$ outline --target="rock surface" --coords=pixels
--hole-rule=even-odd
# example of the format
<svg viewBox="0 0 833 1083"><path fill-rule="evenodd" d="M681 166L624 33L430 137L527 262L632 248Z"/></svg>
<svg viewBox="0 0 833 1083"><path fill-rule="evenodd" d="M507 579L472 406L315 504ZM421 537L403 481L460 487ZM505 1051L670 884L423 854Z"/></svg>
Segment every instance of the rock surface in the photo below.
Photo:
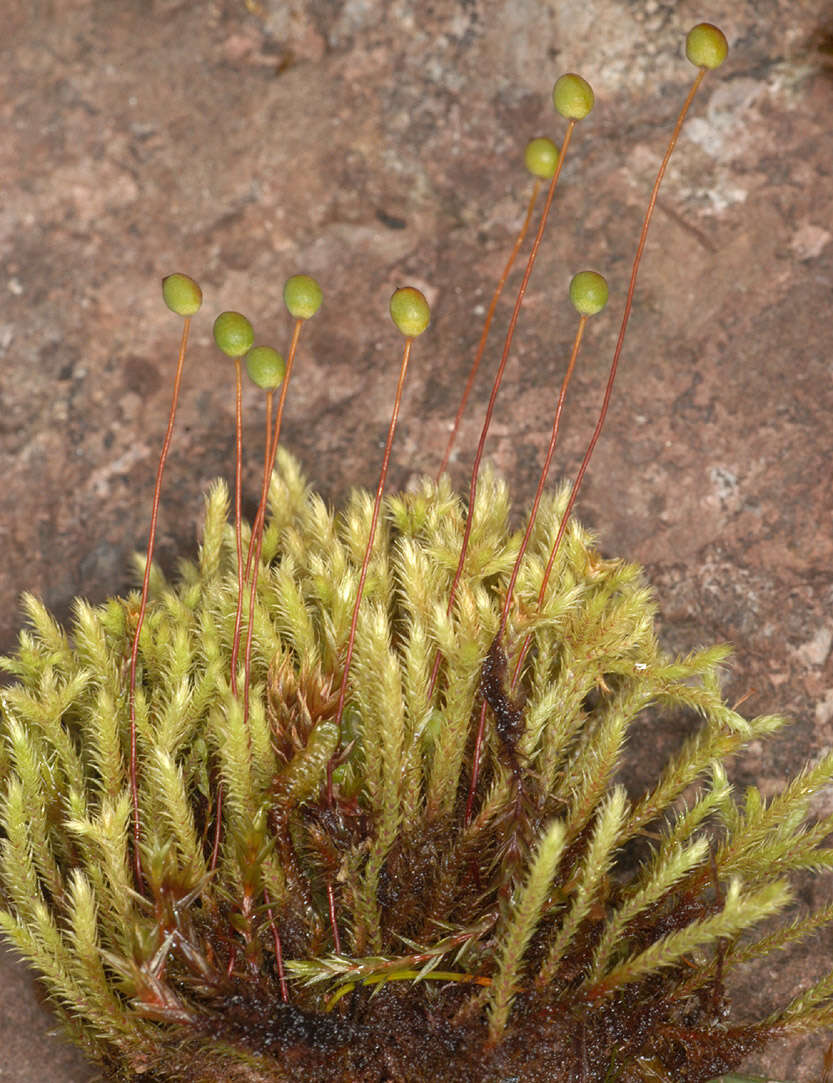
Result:
<svg viewBox="0 0 833 1083"><path fill-rule="evenodd" d="M393 287L414 283L434 302L434 325L415 350L392 467L395 486L437 467L491 291L519 227L530 187L521 159L527 138L564 131L548 100L554 78L564 70L580 70L596 88L597 108L576 130L549 232L541 249L487 450L523 505L532 495L575 322L565 298L570 274L584 265L604 271L611 285L610 309L590 327L571 393L556 473L573 474L595 419L650 185L693 71L680 54L686 29L704 17L722 24L733 48L725 67L706 79L660 195L610 416L579 502L579 515L598 530L603 550L641 561L658 592L665 638L674 649L728 638L738 654L727 692L751 713L776 710L796 719L786 736L737 763L734 778L770 790L833 741L833 374L830 326L833 313L833 25L826 0L734 0L730 3L497 0L302 0L290 6L279 0L111 0L107 4L5 0L0 74L2 311L0 646L12 647L22 588L40 593L62 618L79 592L96 601L129 585L129 554L144 544L156 458L165 427L179 326L160 301L159 278L174 269L192 273L204 287L207 314L238 307L251 315L260 341L286 342L281 284L300 269L320 277L326 306L305 332L287 410L285 440L327 497L337 502L353 484L375 485L400 348L385 311ZM205 483L233 466L231 367L211 346L209 314L196 323L164 495L158 555L165 566L192 549ZM22 968L4 961L0 986L0 1079L84 1083L95 1074L58 1040L40 1045L49 1023ZM830 937L774 961L735 991L736 1003L763 1013L833 958ZM747 1068L804 1083L819 1077L824 1042L817 1038L773 1048ZM484 371L451 470L464 486L488 388ZM251 454L245 475L251 501L257 490L258 454ZM259 425L257 394L246 391L246 417ZM820 903L830 884L815 884L801 900ZM645 757L662 754L661 743L645 733ZM493 371L501 333L498 328L484 367ZM497 314L502 328L511 310L511 287Z"/></svg>

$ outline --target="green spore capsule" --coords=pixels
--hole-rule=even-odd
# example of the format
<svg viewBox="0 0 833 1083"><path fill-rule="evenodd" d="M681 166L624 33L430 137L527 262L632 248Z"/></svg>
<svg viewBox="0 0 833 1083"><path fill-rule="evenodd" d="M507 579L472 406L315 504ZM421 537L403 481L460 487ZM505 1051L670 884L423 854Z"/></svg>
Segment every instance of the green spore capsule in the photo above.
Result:
<svg viewBox="0 0 833 1083"><path fill-rule="evenodd" d="M533 176L544 179L551 179L555 172L558 162L559 150L553 141L545 137L538 137L529 141L525 149L524 159L526 167Z"/></svg>
<svg viewBox="0 0 833 1083"><path fill-rule="evenodd" d="M585 270L574 275L570 283L569 292L570 300L580 316L589 316L597 314L605 307L608 299L608 286L605 278L595 271Z"/></svg>
<svg viewBox="0 0 833 1083"><path fill-rule="evenodd" d="M252 326L248 319L237 311L227 311L220 314L215 321L213 327L213 334L217 346L230 357L235 358L243 357L252 347L254 336Z"/></svg>
<svg viewBox="0 0 833 1083"><path fill-rule="evenodd" d="M704 22L697 25L690 30L686 38L686 56L693 65L709 69L714 69L720 66L725 60L728 54L728 43L726 37L720 29L712 24Z"/></svg>
<svg viewBox="0 0 833 1083"><path fill-rule="evenodd" d="M280 385L284 378L286 367L285 359L273 348L266 346L256 346L249 350L245 358L247 372L250 378L257 386L266 391L273 391Z"/></svg>
<svg viewBox="0 0 833 1083"><path fill-rule="evenodd" d="M309 275L297 274L287 279L284 289L284 301L289 312L294 318L307 320L317 313L323 299L323 293L317 281Z"/></svg>
<svg viewBox="0 0 833 1083"><path fill-rule="evenodd" d="M200 309L202 302L202 293L201 289L195 280L189 276L181 273L174 273L162 279L162 292L165 303L171 311L182 317L189 317L195 314Z"/></svg>
<svg viewBox="0 0 833 1083"><path fill-rule="evenodd" d="M400 332L408 338L415 338L424 332L430 323L430 308L427 301L422 292L413 287L404 287L396 290L393 294L390 301L390 312L392 320Z"/></svg>
<svg viewBox="0 0 833 1083"><path fill-rule="evenodd" d="M580 120L587 116L594 106L595 97L591 86L583 77L574 73L567 73L559 78L554 85L553 94L553 103L557 112L567 119Z"/></svg>

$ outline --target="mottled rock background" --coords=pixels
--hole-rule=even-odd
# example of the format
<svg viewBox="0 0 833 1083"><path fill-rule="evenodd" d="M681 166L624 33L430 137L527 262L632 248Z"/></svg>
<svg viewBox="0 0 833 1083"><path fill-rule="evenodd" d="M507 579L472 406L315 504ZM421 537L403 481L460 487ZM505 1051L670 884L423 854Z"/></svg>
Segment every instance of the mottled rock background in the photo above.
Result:
<svg viewBox="0 0 833 1083"><path fill-rule="evenodd" d="M563 132L548 97L556 75L578 69L596 87L597 108L576 132L550 230L540 253L488 449L522 505L532 493L574 324L564 293L572 271L590 265L609 275L610 310L591 327L574 382L557 470L573 473L597 410L648 190L693 69L681 57L684 32L704 17L722 25L733 47L728 63L705 81L661 194L611 414L578 506L607 551L643 561L657 589L667 644L681 649L714 638L734 641L737 656L728 696L750 695L747 711L778 710L796 719L786 735L736 764L735 778L774 791L789 773L833 743L833 490L831 476L833 397L833 12L826 0L618 0L432 0L297 0L4 0L0 69L0 176L1 533L0 646L12 646L21 588L33 589L63 617L78 592L97 600L128 585L129 553L144 544L153 476L167 412L179 325L160 303L159 278L174 269L192 273L204 286L207 314L196 322L164 497L159 553L166 567L192 548L205 483L231 470L233 393L230 367L210 345L211 315L226 307L249 312L261 341L286 342L282 281L297 269L320 276L327 304L305 332L284 435L325 495L337 502L352 484L375 485L400 348L386 314L388 294L400 283L419 284L434 303L434 325L415 352L392 469L395 485L436 467L490 294L521 220L530 185L520 161L528 137ZM40 1045L49 1023L22 968L8 961L0 979L0 1079L81 1083L93 1074L59 1039ZM830 936L761 969L735 994L739 1004L761 1013L833 961ZM819 1073L823 1042L815 1039L774 1048L748 1068L804 1083ZM471 409L452 471L463 485L479 426L479 409ZM644 761L656 763L673 735L644 732ZM246 468L250 501L256 492L259 451ZM259 399L247 391L247 420L259 425ZM801 903L821 902L826 884L807 888ZM498 312L502 327L512 306L509 294Z"/></svg>

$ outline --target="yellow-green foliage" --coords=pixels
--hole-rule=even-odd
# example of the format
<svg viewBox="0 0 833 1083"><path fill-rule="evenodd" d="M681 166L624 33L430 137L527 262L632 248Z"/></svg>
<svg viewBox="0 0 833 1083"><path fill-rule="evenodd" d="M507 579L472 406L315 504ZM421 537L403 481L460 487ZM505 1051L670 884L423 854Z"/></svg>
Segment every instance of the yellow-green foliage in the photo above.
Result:
<svg viewBox="0 0 833 1083"><path fill-rule="evenodd" d="M6 937L36 968L71 1035L118 1078L151 1066L159 1079L293 1079L280 1057L222 1020L232 996L281 1012L276 944L282 944L290 1004L310 1017L342 1014L351 995L372 1018L376 984L429 1004L443 982L491 1050L532 1010L584 1012L586 1029L619 1006L662 1003L669 1027L696 1012L703 989L719 991L727 967L793 942L833 918L833 907L752 939L752 927L786 907L795 870L829 868L833 855L823 844L833 819L808 820L810 798L833 778L833 754L808 768L769 801L753 789L737 805L721 762L782 724L774 716L746 720L723 703L719 686L720 646L672 659L656 643L651 596L634 566L600 557L589 534L570 524L541 610L535 602L565 496L559 493L542 508L518 580L515 606L503 641L511 672L525 636L533 636L517 692L504 689L524 721L513 758L490 720L470 821L465 816L483 663L491 651L520 535L509 527L508 491L488 474L480 484L470 551L451 614L445 608L463 531L463 505L444 482L386 499L362 602L331 806L325 776L340 743L333 717L372 502L361 493L335 518L304 484L294 461L282 451L274 474L256 603L249 717L231 691L229 667L237 597L235 545L224 484L210 489L198 562L184 565L177 586L157 574L140 641L137 716L143 883L133 882L127 668L139 597L116 598L94 609L81 600L67 635L33 597L23 599L30 624L4 668L15 680L2 691L0 921ZM699 721L651 787L627 793L628 732L649 708L684 710ZM830 976L748 1031L753 1034L833 1024L833 980ZM662 1039L646 1031L638 1049L608 1055L605 1079L638 1080L664 1067ZM216 864L212 857L219 793L223 810ZM341 950L336 952L327 891L333 896ZM432 691L430 674L438 650L442 662ZM639 864L627 845L641 842Z"/></svg>

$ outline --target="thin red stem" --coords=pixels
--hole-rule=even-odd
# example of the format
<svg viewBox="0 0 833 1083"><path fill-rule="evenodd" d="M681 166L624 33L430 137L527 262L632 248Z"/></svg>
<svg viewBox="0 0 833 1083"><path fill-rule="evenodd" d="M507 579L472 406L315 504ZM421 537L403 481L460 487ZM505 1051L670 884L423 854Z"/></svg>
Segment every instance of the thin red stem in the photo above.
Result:
<svg viewBox="0 0 833 1083"><path fill-rule="evenodd" d="M333 933L334 951L336 955L340 955L341 951L340 936L338 928L333 885L331 881L327 882L327 890L328 906L330 922Z"/></svg>
<svg viewBox="0 0 833 1083"><path fill-rule="evenodd" d="M250 538L244 578L249 583L253 544L255 549L254 560L254 570L251 576L250 587L249 614L244 662L244 725L248 723L250 669L253 629L253 617L260 556L262 545L262 529L259 533L253 525ZM266 394L266 414L264 468L261 496L258 512L261 506L265 506L272 463L272 413L274 390L269 390Z"/></svg>
<svg viewBox="0 0 833 1083"><path fill-rule="evenodd" d="M390 458L393 440L398 418L407 368L413 342L413 338L407 338L404 347L395 399L386 442L371 522L368 540L366 547L352 616L339 698L335 718L335 723L338 729L338 741L340 745L342 720L346 698L360 606L372 551ZM329 762L327 772L327 788L328 802L331 806L333 802L332 775L332 761Z"/></svg>
<svg viewBox="0 0 833 1083"><path fill-rule="evenodd" d="M481 362L489 332L499 299L529 228L535 205L540 189L540 179L536 178L528 205L524 221L502 273L488 308L477 349L457 411L444 455L437 473L438 482L446 468L455 442L468 399Z"/></svg>
<svg viewBox="0 0 833 1083"><path fill-rule="evenodd" d="M242 557L242 376L241 358L234 358L236 377L235 419L235 440L236 454L235 477L235 526L238 579L238 595L232 646L230 670L230 686L232 695L237 696L237 661L242 615L242 604L244 583ZM217 787L215 828L210 865L211 872L216 868L219 853L222 825L223 793L222 778L220 778Z"/></svg>
<svg viewBox="0 0 833 1083"><path fill-rule="evenodd" d="M567 369L563 378L558 398L550 441L525 532L516 559L507 589L497 637L501 638L504 632L516 582L535 522L540 502L556 447L566 393L575 365L588 317L584 314L580 319Z"/></svg>
<svg viewBox="0 0 833 1083"><path fill-rule="evenodd" d="M235 472L235 528L238 580L238 595L231 654L230 684L232 695L237 696L237 678L236 674L242 616L243 591L244 587L244 571L242 559L242 367L240 357L234 358L236 378L235 421L235 445L236 449Z"/></svg>
<svg viewBox="0 0 833 1083"><path fill-rule="evenodd" d="M574 481L542 581L538 601L539 610L543 604L550 576L557 553L591 457L605 422L632 306L639 268L645 247L649 228L661 184L687 114L706 72L706 68L701 67L682 106L653 186L633 263L621 325L597 422ZM511 688L515 688L532 636L526 636L513 673Z"/></svg>
<svg viewBox="0 0 833 1083"><path fill-rule="evenodd" d="M249 616L244 666L244 725L248 718L248 703L252 632L253 625L252 616L262 541L262 534L268 490L268 482L274 466L284 405L302 321L298 319L294 328L276 417L274 434L270 435L269 413L271 409L271 393L267 404L266 449L264 479L259 507L251 533L244 576L248 581L254 541L256 550L255 572L252 577ZM210 867L213 872L218 859L221 831L223 799L222 780L217 787L215 834ZM239 648L240 623L242 613L242 592L239 596L233 651L232 672L236 670L237 652ZM243 565L240 559L241 546L238 540L238 569ZM236 680L233 691L236 696Z"/></svg>
<svg viewBox="0 0 833 1083"><path fill-rule="evenodd" d="M536 519L540 502L556 447L566 393L575 366L588 316L584 315L580 318L569 362L561 386L557 402L550 441L527 525L516 559L507 589L498 632L496 638L501 639L504 633L513 594L517 579ZM467 799L465 818L466 826L470 822L479 772L480 753L484 736L487 703L484 699L474 746L471 782Z"/></svg>
<svg viewBox="0 0 833 1083"><path fill-rule="evenodd" d="M268 494L269 481L274 465L288 388L297 347L298 338L303 320L299 319L296 322L287 362L276 414L274 432L268 445L268 455L265 468L260 502L252 531L252 539L254 543L254 563L251 577L248 624L244 663L244 724L248 723L250 677L254 619L254 611L265 520L265 511ZM252 558L252 541L250 541L249 558Z"/></svg>
<svg viewBox="0 0 833 1083"><path fill-rule="evenodd" d="M137 887L141 888L143 881L140 851L140 840L141 830L138 789L137 744L135 703L136 672L140 635L145 616L149 590L149 585L155 542L162 481L166 461L171 442L190 327L190 317L184 317L183 327L167 428L161 451L156 477L142 590L142 598L131 650L129 689L130 759L130 782L133 811L134 870Z"/></svg>
<svg viewBox="0 0 833 1083"><path fill-rule="evenodd" d="M543 235L557 184L565 159L576 121L571 119L568 123L557 165L550 184L537 233L532 246L508 328L503 351L493 385L472 470L468 507L460 554L447 605L447 614L451 613L466 557L473 521L478 475L496 399L507 363L512 341L523 301ZM430 701L436 683L441 657L439 651L435 658L428 691Z"/></svg>
<svg viewBox="0 0 833 1083"><path fill-rule="evenodd" d="M223 789L222 777L220 777L217 784L214 837L209 868L212 873L215 870L218 862L219 851L222 829Z"/></svg>
<svg viewBox="0 0 833 1083"><path fill-rule="evenodd" d="M479 761L485 733L485 726L487 711L487 701L483 698L473 753L472 775L466 804L464 824L467 828L471 821L475 795L479 773Z"/></svg>
<svg viewBox="0 0 833 1083"><path fill-rule="evenodd" d="M272 913L271 902L268 892L264 887L264 897L267 907L267 913L269 922L273 937L273 943L274 947L281 994L281 998L284 1003L288 1002L288 991L283 962L282 947L278 930Z"/></svg>
<svg viewBox="0 0 833 1083"><path fill-rule="evenodd" d="M254 548L254 540L258 532L262 533L268 496L268 486L274 467L276 456L284 403L288 387L289 380L297 349L301 328L304 322L303 318L298 318L295 323L287 357L286 368L279 398L278 415L276 419L275 429L268 452L268 466L266 476L266 487L262 492L260 501L252 528L248 550L245 575L248 580Z"/></svg>
<svg viewBox="0 0 833 1083"><path fill-rule="evenodd" d="M268 494L268 489L271 470L271 447L274 389L268 389L266 393L264 468L260 501L257 510L259 514L261 505L264 505ZM244 575L246 583L249 579L257 518L256 514L256 519L251 529Z"/></svg>

